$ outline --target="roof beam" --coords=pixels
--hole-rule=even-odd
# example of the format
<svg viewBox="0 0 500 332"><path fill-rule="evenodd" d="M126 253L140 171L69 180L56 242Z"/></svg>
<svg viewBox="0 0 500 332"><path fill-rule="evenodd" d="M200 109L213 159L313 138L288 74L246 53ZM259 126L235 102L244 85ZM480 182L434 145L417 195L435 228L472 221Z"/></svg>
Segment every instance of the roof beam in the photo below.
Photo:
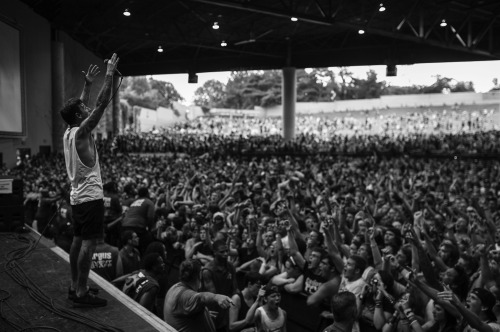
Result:
<svg viewBox="0 0 500 332"><path fill-rule="evenodd" d="M428 40L428 37L439 20L437 19L423 38L418 37L392 31L387 31L382 29L370 27L366 29L366 33L370 33L375 35L423 44L431 46L475 54L490 57L493 59L498 59L500 55L490 53L489 51L483 50L473 49L461 46L451 45L446 45L439 41ZM229 8L277 17L286 18L290 18L290 13L285 13L275 9L257 6L245 3L236 3L225 0L188 0L188 1ZM330 20L312 16L295 14L295 15L300 21L319 25L346 28L344 29L356 30L363 27L361 25L352 23ZM488 32L486 29L484 33Z"/></svg>

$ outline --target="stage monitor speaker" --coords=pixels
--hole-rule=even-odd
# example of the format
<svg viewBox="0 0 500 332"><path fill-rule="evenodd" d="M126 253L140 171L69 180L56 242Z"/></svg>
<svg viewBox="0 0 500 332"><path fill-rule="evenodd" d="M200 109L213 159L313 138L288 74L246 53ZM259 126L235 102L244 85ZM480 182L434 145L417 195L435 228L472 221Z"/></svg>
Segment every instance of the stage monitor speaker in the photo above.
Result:
<svg viewBox="0 0 500 332"><path fill-rule="evenodd" d="M20 179L15 179L12 177L4 176L0 176L0 209L3 210L5 206L10 206L23 205L24 198L23 197L23 181Z"/></svg>
<svg viewBox="0 0 500 332"><path fill-rule="evenodd" d="M0 232L11 232L19 230L24 226L24 209L23 205L15 205L11 206L0 206Z"/></svg>

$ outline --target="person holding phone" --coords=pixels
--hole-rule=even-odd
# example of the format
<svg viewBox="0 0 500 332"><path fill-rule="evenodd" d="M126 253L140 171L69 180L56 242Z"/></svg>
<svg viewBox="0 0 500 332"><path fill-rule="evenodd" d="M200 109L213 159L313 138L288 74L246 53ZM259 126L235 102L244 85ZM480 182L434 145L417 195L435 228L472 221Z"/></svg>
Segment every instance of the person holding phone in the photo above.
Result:
<svg viewBox="0 0 500 332"><path fill-rule="evenodd" d="M262 277L258 272L249 272L245 275L244 280L245 287L243 290L239 291L232 296L233 306L231 306L229 313L229 331L234 332L254 331L255 329L254 318L256 309L262 305L263 299L265 292L265 286L261 285Z"/></svg>

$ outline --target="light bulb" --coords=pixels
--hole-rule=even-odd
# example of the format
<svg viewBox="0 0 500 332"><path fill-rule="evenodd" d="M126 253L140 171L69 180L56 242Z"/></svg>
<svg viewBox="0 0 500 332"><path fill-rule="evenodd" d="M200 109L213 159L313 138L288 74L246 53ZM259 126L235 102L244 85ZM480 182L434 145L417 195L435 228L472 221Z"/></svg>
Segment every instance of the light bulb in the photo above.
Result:
<svg viewBox="0 0 500 332"><path fill-rule="evenodd" d="M298 21L298 18L296 17L291 17L291 21L296 22Z"/></svg>
<svg viewBox="0 0 500 332"><path fill-rule="evenodd" d="M162 46L159 46L157 52L162 53L163 51L163 50Z"/></svg>
<svg viewBox="0 0 500 332"><path fill-rule="evenodd" d="M446 27L447 25L447 23L445 19L444 18L440 24L441 27Z"/></svg>
<svg viewBox="0 0 500 332"><path fill-rule="evenodd" d="M212 28L215 30L219 29L219 27L218 22L214 22Z"/></svg>
<svg viewBox="0 0 500 332"><path fill-rule="evenodd" d="M384 5L382 4L384 3L380 3L379 10L380 12L384 12L386 9Z"/></svg>
<svg viewBox="0 0 500 332"><path fill-rule="evenodd" d="M358 31L358 35L359 34L361 35L365 33L365 31L361 29Z"/></svg>
<svg viewBox="0 0 500 332"><path fill-rule="evenodd" d="M227 45L228 44L224 41L222 41L221 44L222 47L226 47Z"/></svg>
<svg viewBox="0 0 500 332"><path fill-rule="evenodd" d="M129 16L131 15L130 10L129 12L128 8L126 8L123 13L123 15L128 17Z"/></svg>

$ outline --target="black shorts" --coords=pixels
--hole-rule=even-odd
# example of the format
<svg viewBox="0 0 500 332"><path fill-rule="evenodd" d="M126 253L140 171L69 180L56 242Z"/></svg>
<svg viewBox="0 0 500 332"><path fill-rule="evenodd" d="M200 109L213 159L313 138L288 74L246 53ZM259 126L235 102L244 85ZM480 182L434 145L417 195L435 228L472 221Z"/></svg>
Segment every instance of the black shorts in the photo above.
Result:
<svg viewBox="0 0 500 332"><path fill-rule="evenodd" d="M74 222L74 236L80 237L84 240L93 239L98 239L103 238L104 226L104 201L101 199L87 202L76 205L72 205L72 209Z"/></svg>

